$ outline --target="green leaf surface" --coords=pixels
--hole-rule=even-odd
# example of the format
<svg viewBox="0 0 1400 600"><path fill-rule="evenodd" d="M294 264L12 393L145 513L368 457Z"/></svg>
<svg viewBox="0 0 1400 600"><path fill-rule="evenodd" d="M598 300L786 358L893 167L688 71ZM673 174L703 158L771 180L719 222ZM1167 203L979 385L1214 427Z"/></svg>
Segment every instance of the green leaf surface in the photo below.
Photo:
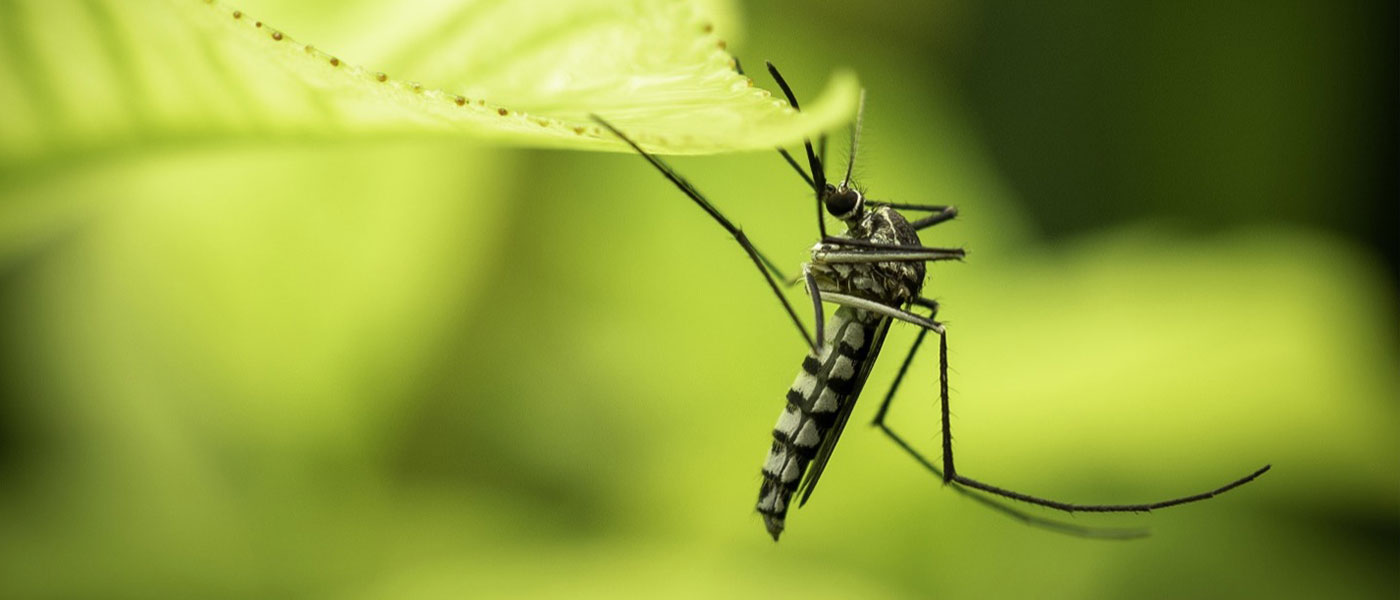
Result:
<svg viewBox="0 0 1400 600"><path fill-rule="evenodd" d="M324 45L225 3L201 0L146 0L130 3L107 0L27 0L0 3L0 97L0 157L12 170L64 154L111 151L149 142L220 140L242 137L433 134L462 135L526 146L613 150L626 148L589 118L590 113L601 114L656 153L702 153L773 147L843 124L853 114L859 87L851 73L840 73L798 113L739 73L720 35L734 29L732 12L720 3L661 0L551 2L524 0L506 2L310 3L283 11L320 11L322 21L341 25Z"/></svg>

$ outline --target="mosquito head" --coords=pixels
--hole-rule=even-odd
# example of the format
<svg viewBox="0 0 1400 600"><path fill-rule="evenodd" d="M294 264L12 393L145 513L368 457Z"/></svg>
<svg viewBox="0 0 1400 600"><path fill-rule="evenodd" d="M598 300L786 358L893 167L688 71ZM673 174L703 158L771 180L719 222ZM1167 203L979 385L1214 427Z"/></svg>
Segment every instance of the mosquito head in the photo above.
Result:
<svg viewBox="0 0 1400 600"><path fill-rule="evenodd" d="M844 221L849 221L859 218L863 212L864 206L864 199L860 192L852 188L844 186L838 187L828 184L823 195L826 210L833 216Z"/></svg>

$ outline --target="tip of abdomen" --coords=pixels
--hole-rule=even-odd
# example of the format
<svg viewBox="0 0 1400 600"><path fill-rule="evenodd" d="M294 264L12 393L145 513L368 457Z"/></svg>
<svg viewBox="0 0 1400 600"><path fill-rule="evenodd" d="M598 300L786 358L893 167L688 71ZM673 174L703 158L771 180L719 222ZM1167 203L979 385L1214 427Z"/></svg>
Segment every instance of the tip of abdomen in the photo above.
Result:
<svg viewBox="0 0 1400 600"><path fill-rule="evenodd" d="M765 525L769 533L775 542L778 541L780 536L784 530L785 520L784 516L770 515L764 514L764 519Z"/></svg>
<svg viewBox="0 0 1400 600"><path fill-rule="evenodd" d="M787 489L769 476L765 474L765 480L760 489L760 499L756 508L763 517L766 528L776 542L784 528L787 504L792 494L791 490Z"/></svg>

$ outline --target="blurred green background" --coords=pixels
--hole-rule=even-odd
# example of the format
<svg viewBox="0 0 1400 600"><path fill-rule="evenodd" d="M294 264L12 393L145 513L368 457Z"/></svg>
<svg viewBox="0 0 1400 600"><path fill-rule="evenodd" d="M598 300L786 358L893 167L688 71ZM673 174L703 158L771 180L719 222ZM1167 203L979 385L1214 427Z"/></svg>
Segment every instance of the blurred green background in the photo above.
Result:
<svg viewBox="0 0 1400 600"><path fill-rule="evenodd" d="M928 287L948 320L960 471L997 484L1075 502L1137 502L1207 489L1270 462L1275 471L1221 499L1147 515L1066 517L1079 525L1151 526L1154 537L1129 543L1075 539L1020 525L946 490L870 427L875 393L860 405L812 503L791 515L789 533L775 546L752 511L770 429L804 349L735 244L636 156L511 149L434 136L119 137L107 147L0 164L0 532L0 597L17 598L891 597L1393 597L1400 589L1400 353L1396 307L1395 6L1391 3L1057 2L809 3L793 1L747 5L745 35L730 47L752 70L769 58L809 97L837 64L856 68L870 93L857 177L875 199L959 205L962 217L923 236L926 243L967 247L967 262L932 266ZM672 161L776 260L795 268L814 238L807 193L773 152ZM325 49L354 44L327 4L250 0L238 5ZM897 430L933 449L937 424L932 351L921 360L892 417ZM887 356L867 389L883 392L898 360ZM896 326L886 352L906 348L914 333Z"/></svg>

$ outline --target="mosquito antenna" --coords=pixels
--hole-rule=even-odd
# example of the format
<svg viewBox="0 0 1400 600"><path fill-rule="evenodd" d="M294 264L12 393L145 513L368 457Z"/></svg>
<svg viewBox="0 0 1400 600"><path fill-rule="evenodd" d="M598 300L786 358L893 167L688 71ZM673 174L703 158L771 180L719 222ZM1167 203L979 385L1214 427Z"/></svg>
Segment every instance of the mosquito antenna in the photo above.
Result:
<svg viewBox="0 0 1400 600"><path fill-rule="evenodd" d="M844 179L841 185L841 189L847 189L851 178L854 162L856 156L862 129L864 107L865 105L865 92L863 88L860 93L857 114L855 119L851 127L850 149L848 157L848 163Z"/></svg>
<svg viewBox="0 0 1400 600"><path fill-rule="evenodd" d="M816 200L816 211L820 234L824 239L827 235L823 216L822 197L825 190L826 180L821 160L817 156L809 139L804 139L804 144L811 171ZM793 108L800 111L800 107L791 89L776 67L769 61L765 61L767 68L783 92Z"/></svg>

